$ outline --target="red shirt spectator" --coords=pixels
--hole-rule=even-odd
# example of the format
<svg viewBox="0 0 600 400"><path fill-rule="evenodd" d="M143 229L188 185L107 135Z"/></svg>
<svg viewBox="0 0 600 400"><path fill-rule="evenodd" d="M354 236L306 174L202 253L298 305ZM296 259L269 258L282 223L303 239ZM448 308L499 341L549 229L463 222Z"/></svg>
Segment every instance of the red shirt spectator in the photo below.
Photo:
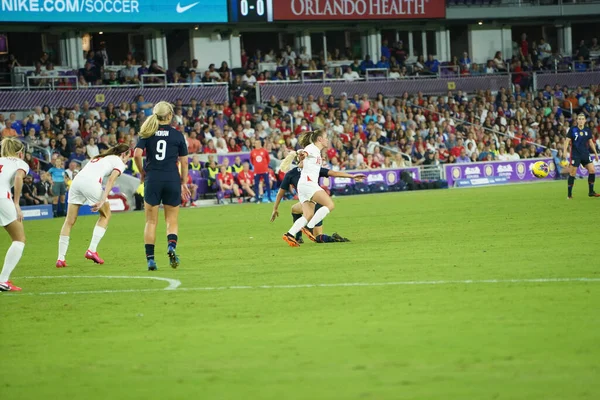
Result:
<svg viewBox="0 0 600 400"><path fill-rule="evenodd" d="M255 172L242 170L243 171L239 172L237 176L240 186L245 185L250 185L250 186L254 185L254 173Z"/></svg>
<svg viewBox="0 0 600 400"><path fill-rule="evenodd" d="M337 156L337 150L335 148L331 147L327 150L327 155L329 160Z"/></svg>
<svg viewBox="0 0 600 400"><path fill-rule="evenodd" d="M461 152L464 148L464 146L455 146L450 150L450 154L457 158L460 156Z"/></svg>
<svg viewBox="0 0 600 400"><path fill-rule="evenodd" d="M225 173L221 173L217 174L217 180L224 184L228 185L229 186L233 185L234 181L234 178L232 173L231 172L227 172Z"/></svg>
<svg viewBox="0 0 600 400"><path fill-rule="evenodd" d="M255 142L255 149L252 150L250 155L251 157L251 162L254 167L254 174L264 174L268 173L270 159L268 151L261 147L261 143L258 139Z"/></svg>

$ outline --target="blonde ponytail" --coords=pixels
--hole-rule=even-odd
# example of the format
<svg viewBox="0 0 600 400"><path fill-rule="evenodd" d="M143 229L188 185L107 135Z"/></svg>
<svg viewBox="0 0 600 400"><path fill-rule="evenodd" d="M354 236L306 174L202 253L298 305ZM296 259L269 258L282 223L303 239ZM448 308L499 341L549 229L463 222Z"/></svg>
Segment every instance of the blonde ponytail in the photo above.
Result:
<svg viewBox="0 0 600 400"><path fill-rule="evenodd" d="M24 144L19 140L15 138L11 137L5 137L0 143L0 157L18 157L18 154L25 151Z"/></svg>
<svg viewBox="0 0 600 400"><path fill-rule="evenodd" d="M153 114L145 120L140 130L140 134L139 135L142 139L146 139L154 135L158 128L161 123L166 124L170 123L173 113L173 107L169 102L162 101L153 106Z"/></svg>
<svg viewBox="0 0 600 400"><path fill-rule="evenodd" d="M280 171L284 172L284 173L288 172L290 168L293 161L295 160L296 156L296 152L292 151L291 151L284 159L280 165Z"/></svg>

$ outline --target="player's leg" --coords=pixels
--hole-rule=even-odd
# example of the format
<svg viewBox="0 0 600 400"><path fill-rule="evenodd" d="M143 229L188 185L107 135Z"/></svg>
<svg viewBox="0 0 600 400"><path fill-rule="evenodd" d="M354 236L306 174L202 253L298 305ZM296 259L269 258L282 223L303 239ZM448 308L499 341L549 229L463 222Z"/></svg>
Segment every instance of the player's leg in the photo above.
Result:
<svg viewBox="0 0 600 400"><path fill-rule="evenodd" d="M144 239L145 247L145 252L149 271L150 270L156 270L157 268L155 260L155 252L156 230L158 219L159 204L153 205L146 202L144 203L145 217Z"/></svg>
<svg viewBox="0 0 600 400"><path fill-rule="evenodd" d="M571 159L571 163L569 166L568 188L568 198L571 199L572 197L572 192L576 177L576 173L580 163L581 162L575 159Z"/></svg>
<svg viewBox="0 0 600 400"><path fill-rule="evenodd" d="M335 206L333 201L329 195L323 190L319 190L314 193L312 199L315 202L323 206L319 208L319 209L309 221L307 225L309 229L313 228L320 222L332 211L333 211Z"/></svg>
<svg viewBox="0 0 600 400"><path fill-rule="evenodd" d="M249 184L246 184L242 186L243 190L251 197L257 198L256 197L256 193Z"/></svg>
<svg viewBox="0 0 600 400"><path fill-rule="evenodd" d="M179 264L179 259L176 254L176 250L178 238L178 220L179 208L178 206L164 205L164 209L166 225L168 248L168 255L170 260L170 264L172 268L177 268Z"/></svg>
<svg viewBox="0 0 600 400"><path fill-rule="evenodd" d="M23 224L15 219L4 227L11 238L12 242L6 253L2 270L0 273L0 291L19 291L22 289L13 285L9 280L11 274L16 267L22 256L25 245L25 236Z"/></svg>
<svg viewBox="0 0 600 400"><path fill-rule="evenodd" d="M233 186L233 192L235 197L238 198L240 197L240 190L238 185L234 183Z"/></svg>
<svg viewBox="0 0 600 400"><path fill-rule="evenodd" d="M157 228L159 207L161 202L162 190L163 183L146 180L144 187L144 200L145 220L144 237L145 251L148 269L151 271L157 270L155 256L156 226Z"/></svg>
<svg viewBox="0 0 600 400"><path fill-rule="evenodd" d="M54 217L58 217L58 209L60 186L57 182L52 185L52 194L53 192L52 203L53 213Z"/></svg>
<svg viewBox="0 0 600 400"><path fill-rule="evenodd" d="M78 214L80 208L80 204L68 204L67 215L64 222L60 233L58 245L58 258L56 263L56 267L59 268L67 267L66 260L66 255L68 250L70 238L70 233L77 220Z"/></svg>
<svg viewBox="0 0 600 400"><path fill-rule="evenodd" d="M292 219L293 217L293 223L295 223L298 219L302 217L302 204L298 202L293 205L291 209ZM296 235L295 237L298 242L298 243L302 244L303 242L302 235L302 231L299 231Z"/></svg>
<svg viewBox="0 0 600 400"><path fill-rule="evenodd" d="M105 202L99 210L100 215L98 220L94 228L91 241L88 249L84 257L93 261L98 264L104 264L104 260L100 258L97 252L97 247L102 239L105 233L110 219L112 214L111 212L109 203Z"/></svg>
<svg viewBox="0 0 600 400"><path fill-rule="evenodd" d="M181 199L181 186L175 183L166 186L167 190L163 193L162 202L163 202L166 225L167 239L167 247L168 249L167 254L172 268L177 268L179 264L179 259L176 253L176 249L178 240L178 226L179 202Z"/></svg>
<svg viewBox="0 0 600 400"><path fill-rule="evenodd" d="M283 235L283 240L287 242L290 246L298 248L299 244L295 237L298 232L306 225L308 221L305 216L314 214L314 205L311 201L307 200L305 196L300 196L301 200L305 200L303 201L302 206L303 215L295 221L290 230Z"/></svg>
<svg viewBox="0 0 600 400"><path fill-rule="evenodd" d="M598 194L594 191L595 177L596 179L594 163L590 162L589 162L585 165L584 165L587 169L589 174L588 177L589 193L589 197L600 197L600 194Z"/></svg>

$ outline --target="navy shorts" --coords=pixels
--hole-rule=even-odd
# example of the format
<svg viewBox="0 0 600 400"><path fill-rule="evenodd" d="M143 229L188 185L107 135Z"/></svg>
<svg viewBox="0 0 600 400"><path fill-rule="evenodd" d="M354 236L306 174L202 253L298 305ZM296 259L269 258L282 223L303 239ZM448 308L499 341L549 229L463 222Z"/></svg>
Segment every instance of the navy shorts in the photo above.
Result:
<svg viewBox="0 0 600 400"><path fill-rule="evenodd" d="M585 156L581 157L577 156L573 156L571 160L571 165L577 168L580 166L578 165L582 165L585 167L592 162L591 160L591 156Z"/></svg>
<svg viewBox="0 0 600 400"><path fill-rule="evenodd" d="M175 207L181 205L181 185L179 181L160 181L146 180L144 187L144 201L151 206L156 206L161 204Z"/></svg>

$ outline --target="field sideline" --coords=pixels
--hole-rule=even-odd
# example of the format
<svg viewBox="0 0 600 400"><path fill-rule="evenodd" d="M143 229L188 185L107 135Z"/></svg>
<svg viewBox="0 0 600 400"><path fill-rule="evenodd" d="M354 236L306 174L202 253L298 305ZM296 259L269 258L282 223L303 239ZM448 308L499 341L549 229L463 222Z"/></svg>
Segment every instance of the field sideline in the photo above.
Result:
<svg viewBox="0 0 600 400"><path fill-rule="evenodd" d="M351 243L316 244L308 242L298 249L288 247L280 237L291 225L290 201L282 203L279 220L270 224L271 205L241 205L182 210L180 220L180 270L168 268L164 223L159 226L156 273L146 272L143 242L143 213L116 214L98 250L107 263L98 267L83 258L95 219L83 216L73 230L66 269L55 269L57 241L62 219L26 222L28 242L22 262L11 278L24 292L0 294L2 346L5 362L0 381L4 398L167 399L199 398L210 399L595 399L600 390L598 344L600 293L597 229L600 199L588 199L585 181L576 182L573 201L566 200L566 181L461 190L442 190L336 198L337 209L325 220L325 233L337 232L352 239ZM5 235L0 250L3 256L9 243Z"/></svg>

